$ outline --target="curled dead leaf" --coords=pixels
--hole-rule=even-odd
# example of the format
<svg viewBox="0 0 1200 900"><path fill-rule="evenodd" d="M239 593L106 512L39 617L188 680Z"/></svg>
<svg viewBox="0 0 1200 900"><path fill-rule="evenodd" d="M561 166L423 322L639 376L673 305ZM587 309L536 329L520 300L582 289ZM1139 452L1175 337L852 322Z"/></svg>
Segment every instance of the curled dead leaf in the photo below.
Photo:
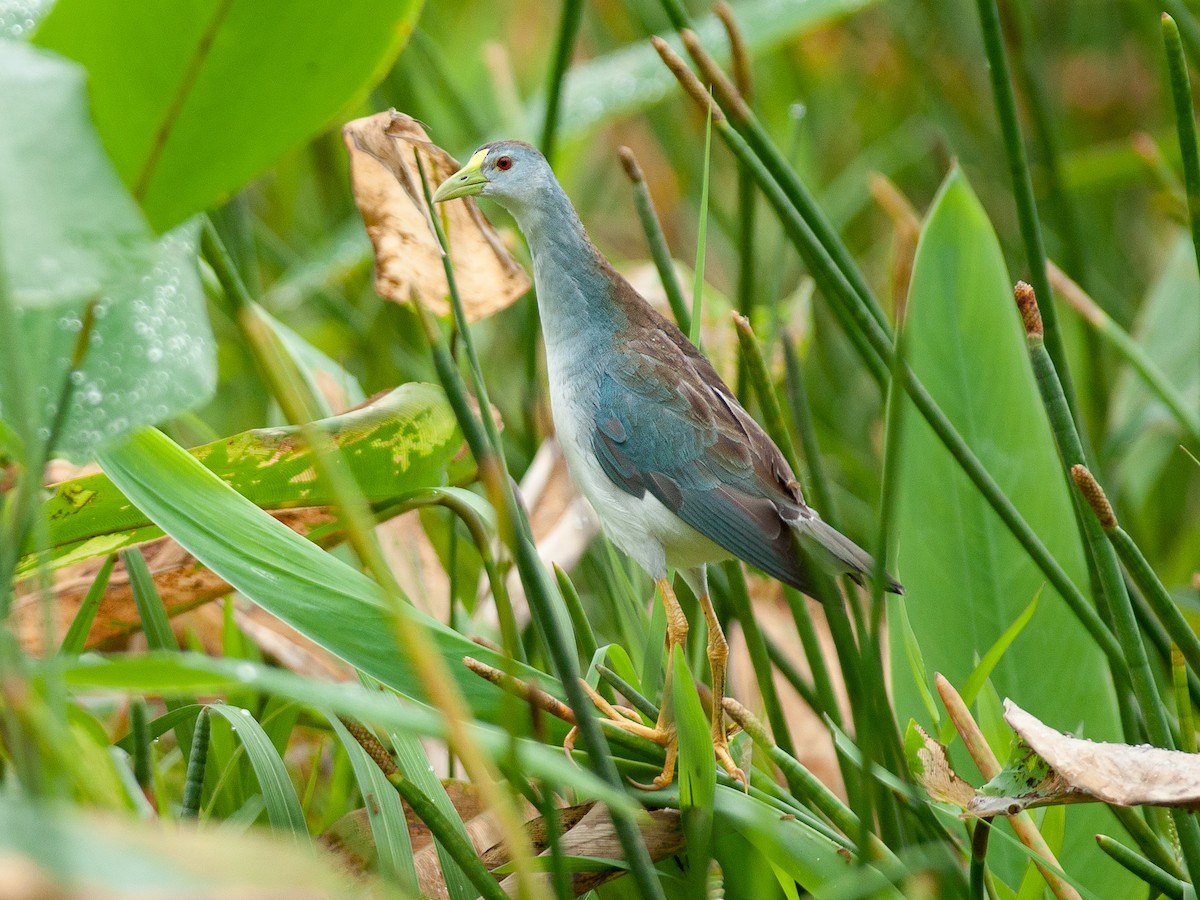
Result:
<svg viewBox="0 0 1200 900"><path fill-rule="evenodd" d="M417 161L419 157L430 190L460 167L446 151L431 142L417 121L394 110L351 121L343 127L343 137L349 153L352 190L375 252L375 289L380 296L396 302L411 302L414 296L441 316L449 312L447 283L440 251L429 216ZM469 322L480 320L509 306L530 288L530 279L470 197L441 207L455 263L455 276Z"/></svg>
<svg viewBox="0 0 1200 900"><path fill-rule="evenodd" d="M1006 700L1004 716L1009 725L1064 783L1064 790L1074 795L1073 799L1090 799L1123 806L1146 805L1178 807L1193 809L1200 808L1200 755L1148 746L1098 742L1072 737L1048 726L1010 700Z"/></svg>

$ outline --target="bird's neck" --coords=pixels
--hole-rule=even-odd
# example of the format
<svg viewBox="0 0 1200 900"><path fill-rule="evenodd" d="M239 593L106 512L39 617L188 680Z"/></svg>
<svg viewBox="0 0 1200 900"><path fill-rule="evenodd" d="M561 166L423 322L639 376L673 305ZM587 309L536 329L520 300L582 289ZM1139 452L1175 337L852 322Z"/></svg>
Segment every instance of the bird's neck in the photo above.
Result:
<svg viewBox="0 0 1200 900"><path fill-rule="evenodd" d="M556 347L569 345L578 351L582 342L606 342L620 326L621 313L613 301L608 265L589 239L579 218L568 198L559 189L543 195L537 206L517 212L518 222L526 236L532 254L535 284L548 355L553 354Z"/></svg>

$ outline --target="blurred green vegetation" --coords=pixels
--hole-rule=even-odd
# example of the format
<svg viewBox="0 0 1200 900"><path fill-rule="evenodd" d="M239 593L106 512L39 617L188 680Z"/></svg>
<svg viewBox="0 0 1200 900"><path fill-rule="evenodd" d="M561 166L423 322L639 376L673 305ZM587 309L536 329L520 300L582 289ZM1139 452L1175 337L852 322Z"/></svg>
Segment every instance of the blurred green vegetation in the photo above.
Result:
<svg viewBox="0 0 1200 900"><path fill-rule="evenodd" d="M374 888L412 893L419 875L392 796L381 812L373 797L390 782L439 840L424 856L442 860L449 897L472 897L495 882L461 835L473 816L433 775L501 785L477 800L499 816L493 840L521 849L504 810L556 818L555 803L607 802L616 825L604 852L549 852L561 894L567 871L615 854L635 873L597 890L600 897L693 896L706 878L731 896L962 896L978 872L994 897L1039 897L1047 890L1006 826L995 826L986 863L969 850L982 829L920 793L901 748L909 717L938 734L931 680L940 671L961 689L997 640L1004 652L975 674L969 704L1001 759L1012 740L998 702L1007 695L1057 729L1137 744L1155 732L1126 639L1142 641L1178 747L1189 748L1200 673L1169 662L1179 634L1130 588L1140 632L1125 634L1080 531L1008 291L1031 274L975 3L925 0L743 0L732 7L749 46L752 109L818 204L857 264L893 328L913 255L907 362L1085 600L1108 646L1078 624L1061 595L894 383L877 381L838 322L823 274L810 270L761 193L746 232L749 175L714 134L704 267L704 347L760 420L763 387L742 375L729 310L745 301L792 439L805 450L800 481L864 547L887 545L908 597L834 596L825 615L730 565L713 574L719 611L752 642L741 664L768 684L775 666L786 697L743 698L775 731L737 737L734 752L754 755L753 791L742 795L683 743L687 783L651 797L624 788L662 762L657 749L614 735L601 755L585 727L572 770L556 753L566 728L465 669L470 653L575 705L575 674L632 702L661 703L663 618L645 576L597 536L558 583L537 565L526 520L503 475L524 476L551 428L533 296L471 327L488 396L504 426L496 439L456 397L473 372L460 321L440 323L457 366L439 367L419 312L375 294L371 250L350 186L341 124L392 107L422 122L432 140L460 158L498 136L541 143L556 47L575 2L307 2L271 11L245 0L154 3L0 1L0 324L11 347L0 371L0 576L8 625L0 635L0 849L19 851L63 883L129 890L308 887L324 896ZM1149 3L1001 1L999 9L1047 255L1133 340L1112 342L1058 294L1056 304L1091 467L1190 629L1200 620L1200 290L1158 6ZM686 274L695 259L704 167L704 113L678 89L647 40L672 31L673 1L592 0L571 35L552 163L595 243L656 302L660 290L617 148L629 147L639 162L673 256ZM151 653L77 655L110 571L105 567L61 654L56 595L41 562L76 507L102 491L81 557L116 553L131 526L113 485L139 508L137 541L165 532L236 590L205 629L192 620L181 651L164 618L189 606L147 578L130 586ZM213 478L181 449L291 421L285 440L315 442L303 479L320 478L346 518L303 539L236 496L242 474ZM1196 873L1197 836L1160 810L1117 812L1093 805L1047 815L1043 828L1069 881L1090 897L1142 889L1094 844L1095 832L1114 834L1164 871L1170 891ZM341 385L343 406L419 381L417 414L437 423L435 457L398 461L394 493L348 474L310 422L329 380ZM259 823L304 848L323 833L370 873L355 887L318 862L256 872L220 841ZM412 510L432 556L402 588L363 523ZM248 622L249 600L338 656L353 686L295 665ZM683 808L688 851L630 854L633 808ZM98 457L105 471L45 501L38 472L55 456ZM211 848L191 834L142 846L135 821L197 816ZM919 247L904 243L905 220L871 193L882 174L924 219ZM706 6L686 3L707 45L728 64L725 33ZM1191 63L1200 63L1197 20L1183 0L1171 4ZM1130 346L1176 391L1186 414L1172 408L1129 360ZM815 790L796 767L836 744L823 772L839 796ZM353 722L368 722L391 769L367 764ZM703 631L694 598L682 597L693 618L690 673L702 672ZM506 214L481 203L519 260L529 256ZM984 781L957 740L950 759L973 785ZM172 872L170 861L193 855L224 861ZM439 620L426 611L438 591L450 595ZM801 646L811 655L802 672L786 656ZM1033 617L1001 638L1038 595ZM680 702L695 732L703 710ZM785 345L800 363L785 379ZM831 699L845 682L849 710Z"/></svg>

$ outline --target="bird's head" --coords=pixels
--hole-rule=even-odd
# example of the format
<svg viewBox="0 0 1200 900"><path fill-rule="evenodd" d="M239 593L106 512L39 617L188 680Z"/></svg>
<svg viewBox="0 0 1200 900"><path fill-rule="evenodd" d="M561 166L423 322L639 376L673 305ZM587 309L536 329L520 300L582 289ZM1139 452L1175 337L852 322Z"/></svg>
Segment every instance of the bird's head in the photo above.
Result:
<svg viewBox="0 0 1200 900"><path fill-rule="evenodd" d="M555 186L556 182L545 157L531 145L517 141L498 141L481 146L463 167L444 181L437 189L432 198L436 203L467 196L481 196L496 201L515 215L525 208L533 204Z"/></svg>

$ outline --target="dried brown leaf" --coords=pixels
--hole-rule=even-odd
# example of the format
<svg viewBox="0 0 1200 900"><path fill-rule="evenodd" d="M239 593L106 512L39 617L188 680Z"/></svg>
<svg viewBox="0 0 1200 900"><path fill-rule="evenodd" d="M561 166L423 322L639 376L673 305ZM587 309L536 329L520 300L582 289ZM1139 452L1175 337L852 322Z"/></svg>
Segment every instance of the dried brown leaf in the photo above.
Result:
<svg viewBox="0 0 1200 900"><path fill-rule="evenodd" d="M145 558L168 615L173 617L230 592L229 584L206 568L171 538L163 537L138 546ZM141 622L123 563L117 562L86 642L88 649L112 647L141 628ZM104 559L96 558L65 567L55 573L52 602L54 640L60 642L77 613ZM24 649L33 654L41 654L44 633L42 600L33 579L18 586L18 595L12 610L12 622ZM314 528L332 522L330 511L322 507L271 512L275 517L300 534L306 534Z"/></svg>
<svg viewBox="0 0 1200 900"><path fill-rule="evenodd" d="M417 121L394 110L347 122L342 135L349 153L352 189L375 252L375 285L378 295L395 302L410 303L414 296L440 315L449 313L448 288L439 247L430 221L416 160L419 156L431 190L460 167L449 154L431 141ZM529 278L469 197L441 207L454 260L456 280L469 321L477 321L508 307L530 288Z"/></svg>
<svg viewBox="0 0 1200 900"><path fill-rule="evenodd" d="M951 766L944 746L932 737L918 725L913 725L914 730L920 735L923 744L915 753L921 765L921 770L915 773L922 786L930 797L936 802L948 803L965 810L977 796L974 788L958 775Z"/></svg>
<svg viewBox="0 0 1200 900"><path fill-rule="evenodd" d="M1049 727L1010 700L1005 700L1005 718L1009 725L1049 766L1064 782L1066 792L1087 794L1089 798L1120 806L1146 805L1200 808L1200 754L1144 746L1098 742L1073 737Z"/></svg>

